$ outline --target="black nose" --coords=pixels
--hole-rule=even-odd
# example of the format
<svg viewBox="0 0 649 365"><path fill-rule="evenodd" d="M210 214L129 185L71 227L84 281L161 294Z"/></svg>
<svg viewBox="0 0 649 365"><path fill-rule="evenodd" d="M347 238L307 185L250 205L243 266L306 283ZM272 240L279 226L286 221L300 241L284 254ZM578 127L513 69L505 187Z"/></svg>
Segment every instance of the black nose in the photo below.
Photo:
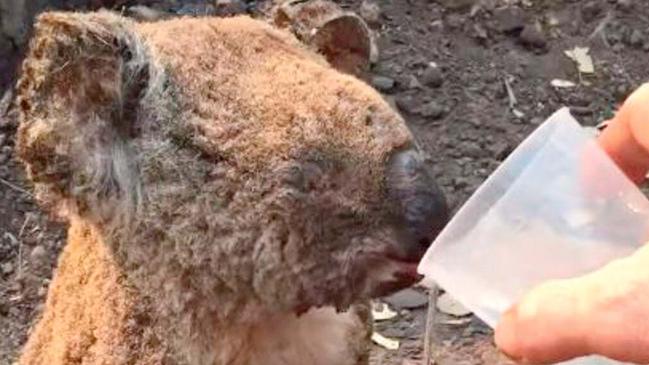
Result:
<svg viewBox="0 0 649 365"><path fill-rule="evenodd" d="M400 259L411 261L419 261L433 240L446 223L449 215L446 199L424 164L418 151L414 149L407 149L395 153L388 161L387 178L387 185L388 195L393 206L395 225L399 234L399 245L395 249Z"/></svg>

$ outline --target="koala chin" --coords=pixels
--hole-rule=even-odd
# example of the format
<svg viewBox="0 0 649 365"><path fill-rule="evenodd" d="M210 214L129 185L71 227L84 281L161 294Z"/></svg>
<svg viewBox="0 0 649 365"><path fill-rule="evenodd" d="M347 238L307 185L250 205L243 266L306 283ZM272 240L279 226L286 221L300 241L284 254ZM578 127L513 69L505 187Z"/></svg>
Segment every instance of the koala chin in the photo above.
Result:
<svg viewBox="0 0 649 365"><path fill-rule="evenodd" d="M289 34L266 23L246 17L220 18L182 18L139 24L108 11L88 13L47 12L39 16L18 84L16 107L19 113L18 151L42 208L69 224L68 241L60 257L42 316L32 331L19 360L19 365L125 364L252 365L354 365L367 363L371 325L368 300L412 285L419 279L414 267L447 218L446 202L423 161L404 120L370 87L355 77L339 72Z"/></svg>

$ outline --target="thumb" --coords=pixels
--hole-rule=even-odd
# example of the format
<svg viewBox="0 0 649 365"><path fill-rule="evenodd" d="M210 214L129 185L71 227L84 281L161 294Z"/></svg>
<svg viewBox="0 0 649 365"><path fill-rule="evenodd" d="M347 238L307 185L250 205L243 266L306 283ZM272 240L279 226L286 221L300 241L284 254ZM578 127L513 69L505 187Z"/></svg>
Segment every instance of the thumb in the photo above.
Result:
<svg viewBox="0 0 649 365"><path fill-rule="evenodd" d="M505 313L495 331L495 341L497 346L508 356L521 363L532 364L550 364L567 360L589 354L584 326L580 322L584 319L582 301L577 294L582 285L580 278L570 280L549 282L536 288L523 298L520 303Z"/></svg>

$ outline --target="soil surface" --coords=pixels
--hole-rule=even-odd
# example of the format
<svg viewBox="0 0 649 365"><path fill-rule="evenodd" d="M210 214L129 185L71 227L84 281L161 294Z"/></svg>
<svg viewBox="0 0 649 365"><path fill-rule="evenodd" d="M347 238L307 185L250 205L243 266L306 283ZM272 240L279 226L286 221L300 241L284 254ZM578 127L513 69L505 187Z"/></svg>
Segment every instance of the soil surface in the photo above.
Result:
<svg viewBox="0 0 649 365"><path fill-rule="evenodd" d="M569 106L582 125L595 126L610 116L623 98L643 82L647 74L649 3L641 0L577 1L545 0L394 0L379 0L375 2L343 1L343 6L359 12L371 23L378 37L380 56L372 71L372 84L384 94L407 119L449 199L456 210L513 149L547 117L561 106ZM65 240L64 226L45 217L34 203L22 169L14 160L15 125L6 109L6 101L11 98L11 89L1 90L0 118L0 365L11 364L26 338L30 326L39 315L57 255ZM413 288L384 299L397 314L393 319L375 322L377 333L400 342L398 351L375 345L372 355L373 365L421 364L427 304L423 288ZM490 329L472 315L458 316L442 313L437 316L438 364L509 364L493 346ZM592 74L581 74L564 52L577 47L589 47L596 71ZM557 88L550 83L556 79L571 81L575 87ZM186 13L194 10L183 5L166 10ZM255 3L248 2L237 10L254 7Z"/></svg>

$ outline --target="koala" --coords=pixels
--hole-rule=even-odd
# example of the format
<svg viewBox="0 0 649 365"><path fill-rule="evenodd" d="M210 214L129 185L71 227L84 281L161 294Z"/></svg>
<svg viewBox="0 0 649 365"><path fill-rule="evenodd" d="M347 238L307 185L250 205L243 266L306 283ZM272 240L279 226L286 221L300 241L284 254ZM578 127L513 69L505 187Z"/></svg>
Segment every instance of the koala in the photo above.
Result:
<svg viewBox="0 0 649 365"><path fill-rule="evenodd" d="M408 287L420 280L415 266L448 217L447 202L423 162L406 122L367 83L337 70L287 32L246 16L227 18L179 18L140 24L108 11L88 13L47 12L39 15L17 86L16 107L20 116L16 147L41 207L69 224L68 241L60 257L42 314L32 331L18 361L20 365L125 364L234 365L358 365L367 363L371 322L368 300Z"/></svg>

